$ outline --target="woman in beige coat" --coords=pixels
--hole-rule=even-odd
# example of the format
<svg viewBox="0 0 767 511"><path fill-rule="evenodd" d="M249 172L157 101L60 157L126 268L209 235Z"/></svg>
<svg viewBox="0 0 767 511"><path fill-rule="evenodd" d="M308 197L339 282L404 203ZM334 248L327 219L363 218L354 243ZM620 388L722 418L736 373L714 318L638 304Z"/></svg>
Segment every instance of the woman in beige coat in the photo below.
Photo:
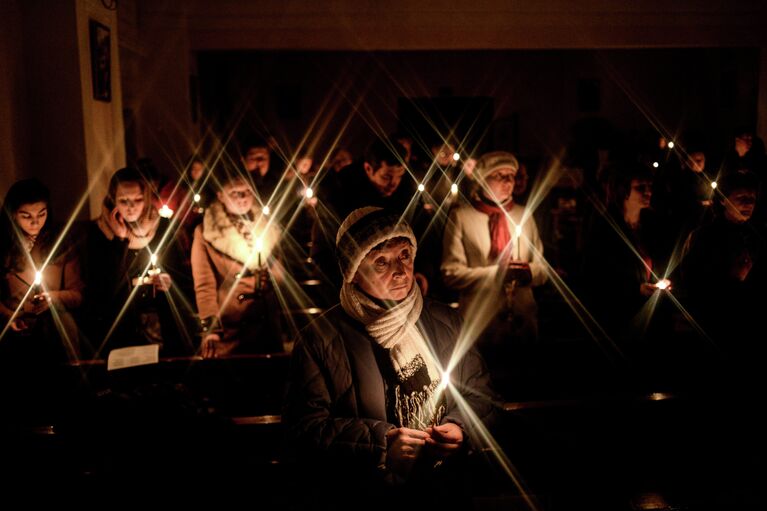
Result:
<svg viewBox="0 0 767 511"><path fill-rule="evenodd" d="M443 256L441 270L446 286L460 291L460 308L469 328L478 334L484 331L483 341L489 343L506 341L510 335L526 342L537 338L537 306L531 289L546 282L543 258L543 248L534 219L523 206L513 203L514 178L519 167L515 156L505 152L493 152L481 156L474 172L476 183L468 204L460 206L451 211L443 239Z"/></svg>
<svg viewBox="0 0 767 511"><path fill-rule="evenodd" d="M191 259L196 301L202 329L201 353L206 359L238 353L269 352L282 351L282 334L280 308L272 283L280 278L281 268L274 255L281 231L262 210L255 199L254 189L246 179L238 175L231 175L223 180L216 199L205 212L202 224L195 228Z"/></svg>

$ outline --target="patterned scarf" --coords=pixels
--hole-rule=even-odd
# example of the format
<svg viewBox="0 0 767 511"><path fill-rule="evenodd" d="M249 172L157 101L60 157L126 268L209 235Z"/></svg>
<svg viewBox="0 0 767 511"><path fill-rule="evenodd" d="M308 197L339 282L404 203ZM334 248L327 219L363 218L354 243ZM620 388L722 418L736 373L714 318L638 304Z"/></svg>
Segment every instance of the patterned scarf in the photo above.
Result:
<svg viewBox="0 0 767 511"><path fill-rule="evenodd" d="M441 393L437 392L441 379L439 369L427 343L415 325L422 311L423 301L419 287L415 283L406 298L391 308L387 309L379 305L351 283L344 283L341 292L341 304L346 313L363 324L366 330L376 343L387 350L395 371L397 380L394 386L394 408L399 426L422 430L435 424L439 424L445 413L445 408L441 398Z"/></svg>
<svg viewBox="0 0 767 511"><path fill-rule="evenodd" d="M513 201L510 200L500 207L497 205L486 202L479 198L472 199L472 206L479 211L486 214L490 217L489 226L491 245L489 256L489 260L494 261L503 253L511 241L511 237L506 216L506 212L510 212L513 207ZM509 247L509 254L511 249L513 247Z"/></svg>

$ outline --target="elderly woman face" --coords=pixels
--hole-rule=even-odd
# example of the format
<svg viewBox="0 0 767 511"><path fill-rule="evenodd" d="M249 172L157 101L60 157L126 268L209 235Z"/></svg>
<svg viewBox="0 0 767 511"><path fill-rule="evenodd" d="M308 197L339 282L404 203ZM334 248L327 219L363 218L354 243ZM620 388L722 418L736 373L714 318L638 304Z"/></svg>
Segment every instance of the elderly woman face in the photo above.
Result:
<svg viewBox="0 0 767 511"><path fill-rule="evenodd" d="M246 181L238 179L223 186L222 191L218 192L217 196L219 200L224 206L227 212L233 215L245 215L250 211L254 204L255 198L252 188Z"/></svg>
<svg viewBox="0 0 767 511"><path fill-rule="evenodd" d="M399 301L403 300L409 293L413 284L414 251L410 241L405 238L400 237L389 240L370 251L361 263L353 281L360 289L372 297L380 300Z"/></svg>

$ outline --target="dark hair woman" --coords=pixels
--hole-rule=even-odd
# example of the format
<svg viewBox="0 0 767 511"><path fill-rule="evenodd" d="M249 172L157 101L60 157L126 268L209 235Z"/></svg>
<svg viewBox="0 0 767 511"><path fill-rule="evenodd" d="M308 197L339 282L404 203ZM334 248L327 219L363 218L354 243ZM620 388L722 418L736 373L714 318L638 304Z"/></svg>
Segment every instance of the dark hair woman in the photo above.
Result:
<svg viewBox="0 0 767 511"><path fill-rule="evenodd" d="M638 314L648 300L656 293L662 292L666 283L659 285L657 281L665 277L664 264L668 256L668 238L659 220L650 208L653 190L653 176L648 167L638 163L609 167L605 204L597 208L597 212L584 242L582 285L590 312L610 335L623 339L645 337L645 319Z"/></svg>
<svg viewBox="0 0 767 511"><path fill-rule="evenodd" d="M51 220L49 190L37 180L26 179L11 186L3 202L0 220L0 401L6 421L37 422L49 419L57 404L62 402L58 395L57 367L60 363L78 358L78 331L72 313L81 304L83 287L76 253L65 239L59 241L56 227Z"/></svg>
<svg viewBox="0 0 767 511"><path fill-rule="evenodd" d="M78 357L77 329L70 312L82 303L82 284L77 256L68 244L56 244L57 231L50 214L49 190L35 178L16 182L9 190L3 203L0 233L0 261L2 276L0 292L0 316L3 321L3 350L20 348L26 355L34 357L51 357L57 360Z"/></svg>

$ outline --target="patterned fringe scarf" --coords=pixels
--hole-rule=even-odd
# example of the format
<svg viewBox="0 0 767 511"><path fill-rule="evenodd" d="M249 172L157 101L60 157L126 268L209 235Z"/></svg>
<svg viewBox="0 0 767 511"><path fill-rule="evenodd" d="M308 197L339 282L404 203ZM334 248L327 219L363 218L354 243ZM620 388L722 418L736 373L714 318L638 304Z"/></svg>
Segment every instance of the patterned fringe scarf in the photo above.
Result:
<svg viewBox="0 0 767 511"><path fill-rule="evenodd" d="M435 424L439 424L445 413L445 408L441 401L441 393L437 391L441 379L438 367L425 340L417 328L416 323L422 311L423 301L419 287L415 283L407 297L390 309L383 308L357 289L354 284L344 283L341 292L341 305L348 314L362 323L371 337L383 348L387 349L398 380L394 386L394 407L399 425L403 427L422 430Z"/></svg>

